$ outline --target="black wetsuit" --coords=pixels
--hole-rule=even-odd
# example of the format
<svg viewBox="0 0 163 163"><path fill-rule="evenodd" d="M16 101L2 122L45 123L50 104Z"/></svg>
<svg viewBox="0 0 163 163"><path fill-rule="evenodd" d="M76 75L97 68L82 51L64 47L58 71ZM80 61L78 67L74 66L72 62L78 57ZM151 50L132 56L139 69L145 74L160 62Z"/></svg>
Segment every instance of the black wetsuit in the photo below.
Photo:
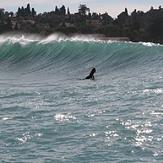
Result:
<svg viewBox="0 0 163 163"><path fill-rule="evenodd" d="M90 73L85 79L90 79L94 80L95 78L94 77L94 73L97 71L95 70L97 69L93 68Z"/></svg>

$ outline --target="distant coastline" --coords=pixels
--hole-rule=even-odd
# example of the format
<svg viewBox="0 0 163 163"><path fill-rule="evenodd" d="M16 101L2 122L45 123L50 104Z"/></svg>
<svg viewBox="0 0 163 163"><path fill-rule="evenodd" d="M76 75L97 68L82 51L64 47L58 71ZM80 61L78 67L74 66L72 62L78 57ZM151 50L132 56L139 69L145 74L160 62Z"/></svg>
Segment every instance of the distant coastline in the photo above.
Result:
<svg viewBox="0 0 163 163"><path fill-rule="evenodd" d="M85 5L80 5L77 13L71 13L69 8L66 8L63 4L60 8L56 6L54 11L46 12L37 14L37 13L33 7L32 9L29 3L26 7L19 7L16 13L5 11L5 9L0 8L0 34L9 33L21 33L38 34L42 36L47 36L54 33L62 33L68 36L79 34L87 36L98 36L98 39L103 40L133 41L136 42L142 41L146 42L163 43L163 9L160 5L158 9L151 8L150 10L146 12L134 10L129 16L127 8L122 12L114 19L107 13L100 14L98 13L91 13L89 8Z"/></svg>
<svg viewBox="0 0 163 163"><path fill-rule="evenodd" d="M94 37L100 40L104 40L105 41L109 40L114 41L130 41L130 38L128 37L110 37L100 34L94 34L92 35L86 34L83 36L89 36L87 37L91 36L89 37Z"/></svg>
<svg viewBox="0 0 163 163"><path fill-rule="evenodd" d="M65 36L69 37L73 37L77 36L83 38L90 38L91 39L92 38L96 40L106 41L110 40L113 41L131 41L129 37L109 37L103 34L83 34L77 33L75 34L70 34Z"/></svg>

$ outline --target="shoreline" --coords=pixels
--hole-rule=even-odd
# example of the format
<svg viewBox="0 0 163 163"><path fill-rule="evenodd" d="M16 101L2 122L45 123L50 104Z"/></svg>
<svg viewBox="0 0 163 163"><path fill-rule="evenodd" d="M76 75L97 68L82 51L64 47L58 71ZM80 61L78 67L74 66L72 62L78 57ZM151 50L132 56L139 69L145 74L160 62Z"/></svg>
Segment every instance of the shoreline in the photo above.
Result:
<svg viewBox="0 0 163 163"><path fill-rule="evenodd" d="M24 36L26 37L35 36L35 37L43 39L49 37L53 35L55 35L59 38L60 37L67 38L80 37L84 39L86 38L98 40L105 41L131 41L129 37L112 37L106 36L103 34L82 34L80 33L66 34L58 32L51 33L47 34L37 33L19 32L6 32L4 33L0 33L0 36L6 37L11 36L16 36L23 37L21 36L25 37Z"/></svg>
<svg viewBox="0 0 163 163"><path fill-rule="evenodd" d="M72 36L71 34L70 37L77 36L85 37L92 38L104 41L109 41L107 40L116 41L131 41L129 37L112 37L106 36L102 34L73 34ZM69 35L65 35L68 36L69 36Z"/></svg>

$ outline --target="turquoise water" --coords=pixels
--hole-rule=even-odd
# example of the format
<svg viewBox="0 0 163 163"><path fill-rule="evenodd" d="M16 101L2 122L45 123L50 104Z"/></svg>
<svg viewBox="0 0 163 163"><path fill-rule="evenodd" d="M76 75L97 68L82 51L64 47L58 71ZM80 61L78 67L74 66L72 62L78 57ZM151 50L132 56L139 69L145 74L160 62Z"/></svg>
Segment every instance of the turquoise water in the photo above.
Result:
<svg viewBox="0 0 163 163"><path fill-rule="evenodd" d="M64 162L73 163L98 163L103 162L122 163L133 162L138 163L142 162L159 163L163 162L163 46L150 43L141 43L101 41L88 38L82 38L76 37L68 39L54 35L44 39L38 39L14 36L8 37L0 36L0 158L1 162L41 163L44 162L49 163L53 162L60 163ZM95 81L87 80L78 80L83 78L88 74L92 67L96 67Z"/></svg>

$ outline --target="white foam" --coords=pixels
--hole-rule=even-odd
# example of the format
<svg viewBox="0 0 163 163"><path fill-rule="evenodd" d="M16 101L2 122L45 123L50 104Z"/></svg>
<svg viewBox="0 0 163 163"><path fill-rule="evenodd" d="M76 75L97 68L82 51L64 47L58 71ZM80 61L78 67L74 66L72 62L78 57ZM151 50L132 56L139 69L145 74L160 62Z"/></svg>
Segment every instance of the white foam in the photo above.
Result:
<svg viewBox="0 0 163 163"><path fill-rule="evenodd" d="M158 43L146 42L138 42L141 44L148 47L159 46L160 46L162 45Z"/></svg>
<svg viewBox="0 0 163 163"><path fill-rule="evenodd" d="M163 89L159 88L155 89L147 89L143 90L143 93L146 94L154 93L157 94L162 94L163 93Z"/></svg>
<svg viewBox="0 0 163 163"><path fill-rule="evenodd" d="M137 44L141 44L144 46L150 47L157 46L162 46L162 45L158 43L146 42L140 42L124 41L119 41L115 39L115 40L110 38L110 41L109 38L105 39L106 38L99 35L91 35L78 34L70 36L67 36L63 34L59 33L55 33L45 37L43 37L39 35L21 34L6 34L0 35L0 44L7 42L13 43L20 43L21 45L25 45L34 42L36 42L40 44L46 44L52 42L70 41L77 42L77 41L84 42L97 42L110 44L111 43L124 43Z"/></svg>
<svg viewBox="0 0 163 163"><path fill-rule="evenodd" d="M22 137L18 137L17 139L20 144L24 144L29 140L33 138L33 136L29 134L31 133L27 132L23 134Z"/></svg>
<svg viewBox="0 0 163 163"><path fill-rule="evenodd" d="M0 35L0 42L1 44L7 42L14 44L16 43L20 43L21 45L25 45L30 43L39 41L40 39L40 37L35 35L28 35L28 36L21 34L23 35L17 34L13 35L9 35L5 34L7 35Z"/></svg>
<svg viewBox="0 0 163 163"><path fill-rule="evenodd" d="M95 133L92 133L88 136L93 137L97 136L96 135Z"/></svg>
<svg viewBox="0 0 163 163"><path fill-rule="evenodd" d="M55 115L56 122L57 121L64 122L65 121L76 120L76 117L72 115L69 113L59 113Z"/></svg>
<svg viewBox="0 0 163 163"><path fill-rule="evenodd" d="M39 41L41 42L38 43L45 44L56 41L58 42L63 41L67 41L68 39L69 38L64 35L60 34L55 33L57 34L53 34Z"/></svg>
<svg viewBox="0 0 163 163"><path fill-rule="evenodd" d="M4 121L13 119L10 117L3 117L2 120Z"/></svg>
<svg viewBox="0 0 163 163"><path fill-rule="evenodd" d="M38 35L34 35L20 34L10 34L0 35L0 44L7 42L14 44L15 43L20 43L21 45L25 45L33 42L37 42L39 44L47 44L53 42L69 41L76 42L78 41L83 42L103 42L108 43L119 42L115 40L103 40L99 37L95 35L82 35L78 34L70 36L67 36L63 34L58 33L54 33L46 37L42 37Z"/></svg>

